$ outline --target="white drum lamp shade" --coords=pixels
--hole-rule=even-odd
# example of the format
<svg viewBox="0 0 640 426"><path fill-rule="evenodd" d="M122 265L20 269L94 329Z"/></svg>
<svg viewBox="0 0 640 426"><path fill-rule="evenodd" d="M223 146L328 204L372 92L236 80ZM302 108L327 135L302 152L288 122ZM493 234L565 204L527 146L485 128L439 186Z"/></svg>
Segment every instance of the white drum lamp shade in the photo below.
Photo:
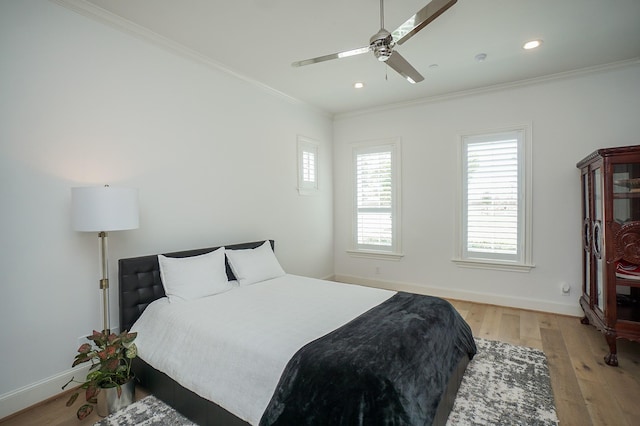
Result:
<svg viewBox="0 0 640 426"><path fill-rule="evenodd" d="M104 187L82 187L72 188L72 222L74 230L84 232L97 232L100 243L102 277L99 282L99 287L102 291L103 301L103 333L110 334L109 305L109 294L107 232L135 229L139 227L138 193L136 189L128 188L113 188L105 185Z"/></svg>
<svg viewBox="0 0 640 426"><path fill-rule="evenodd" d="M102 187L82 187L72 188L72 222L74 230L86 232L116 231L121 230L137 229L139 225L138 193L136 189L130 188L118 188L106 186Z"/></svg>

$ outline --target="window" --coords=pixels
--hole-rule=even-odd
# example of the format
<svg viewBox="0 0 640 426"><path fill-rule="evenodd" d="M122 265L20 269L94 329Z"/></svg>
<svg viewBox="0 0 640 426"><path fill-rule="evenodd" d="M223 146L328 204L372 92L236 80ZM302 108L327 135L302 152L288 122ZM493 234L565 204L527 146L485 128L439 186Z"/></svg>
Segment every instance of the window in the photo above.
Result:
<svg viewBox="0 0 640 426"><path fill-rule="evenodd" d="M298 190L301 195L308 195L318 190L318 145L316 141L300 136L298 138Z"/></svg>
<svg viewBox="0 0 640 426"><path fill-rule="evenodd" d="M353 148L354 202L354 218L353 247L352 254L392 258L400 257L400 222L399 205L400 150L398 141L391 142L376 144L372 143L359 145Z"/></svg>
<svg viewBox="0 0 640 426"><path fill-rule="evenodd" d="M528 140L529 128L526 126L487 134L464 135L461 139L461 190L459 220L458 256L455 260L462 266L474 266L527 271L533 266L531 262L530 195L530 156Z"/></svg>

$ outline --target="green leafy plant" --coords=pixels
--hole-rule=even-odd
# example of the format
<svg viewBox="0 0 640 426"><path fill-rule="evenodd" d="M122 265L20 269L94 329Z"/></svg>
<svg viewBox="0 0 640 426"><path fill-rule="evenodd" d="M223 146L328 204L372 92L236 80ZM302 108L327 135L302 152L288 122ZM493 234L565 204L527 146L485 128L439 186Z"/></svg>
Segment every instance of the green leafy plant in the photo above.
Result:
<svg viewBox="0 0 640 426"><path fill-rule="evenodd" d="M132 360L137 356L137 347L133 342L138 334L125 331L118 335L111 333L99 332L94 330L92 335L86 338L93 343L85 343L79 347L72 366L73 367L86 362L92 363L85 381L81 382L77 381L73 378L62 387L63 390L72 382L81 383L80 389L85 389L86 404L82 405L77 412L78 419L82 420L90 414L97 403L97 396L101 388L117 388L118 397L120 397L122 390L121 386L133 378L131 367ZM72 406L81 392L79 391L72 394L66 405Z"/></svg>

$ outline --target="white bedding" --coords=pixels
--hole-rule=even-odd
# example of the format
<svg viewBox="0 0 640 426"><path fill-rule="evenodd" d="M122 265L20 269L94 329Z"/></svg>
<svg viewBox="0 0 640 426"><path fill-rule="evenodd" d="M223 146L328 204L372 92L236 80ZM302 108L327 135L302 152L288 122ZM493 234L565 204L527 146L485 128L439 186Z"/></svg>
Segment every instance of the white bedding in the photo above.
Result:
<svg viewBox="0 0 640 426"><path fill-rule="evenodd" d="M289 359L304 345L336 329L394 295L392 291L336 283L292 275L286 275L245 287L239 287L221 294L181 303L169 303L165 297L150 304L131 329L139 334L136 340L140 357L156 369L167 374L183 386L214 402L253 425L257 425L268 404Z"/></svg>

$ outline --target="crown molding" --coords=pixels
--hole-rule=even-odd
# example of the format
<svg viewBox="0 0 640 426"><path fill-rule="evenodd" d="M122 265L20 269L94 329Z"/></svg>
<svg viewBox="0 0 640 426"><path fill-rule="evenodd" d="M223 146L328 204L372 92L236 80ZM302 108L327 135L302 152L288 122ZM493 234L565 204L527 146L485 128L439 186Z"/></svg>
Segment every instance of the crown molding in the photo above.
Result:
<svg viewBox="0 0 640 426"><path fill-rule="evenodd" d="M538 77L497 84L478 88L455 92L408 101L390 104L343 113L334 115L334 120L349 118L374 113L444 101L481 94L534 85L548 82L604 72L616 69L640 65L640 57L636 57L631 59L556 73Z"/></svg>

